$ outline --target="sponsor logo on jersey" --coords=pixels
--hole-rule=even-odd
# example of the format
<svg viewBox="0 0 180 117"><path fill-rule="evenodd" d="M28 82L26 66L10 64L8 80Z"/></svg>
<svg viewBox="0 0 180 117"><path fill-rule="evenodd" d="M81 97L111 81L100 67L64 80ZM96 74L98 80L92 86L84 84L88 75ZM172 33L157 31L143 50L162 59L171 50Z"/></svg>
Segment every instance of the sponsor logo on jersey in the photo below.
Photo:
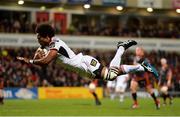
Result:
<svg viewBox="0 0 180 117"><path fill-rule="evenodd" d="M90 65L95 66L97 65L97 61L93 59L92 58Z"/></svg>

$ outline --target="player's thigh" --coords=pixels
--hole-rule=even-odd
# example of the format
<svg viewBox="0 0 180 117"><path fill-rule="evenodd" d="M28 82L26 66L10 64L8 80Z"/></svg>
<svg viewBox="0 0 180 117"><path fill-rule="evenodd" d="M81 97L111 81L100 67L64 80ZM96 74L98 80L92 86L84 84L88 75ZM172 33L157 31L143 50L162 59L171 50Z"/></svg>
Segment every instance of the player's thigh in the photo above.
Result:
<svg viewBox="0 0 180 117"><path fill-rule="evenodd" d="M90 70L92 72L98 69L100 65L99 61L95 58L91 56L87 55L85 55L84 57L83 55L82 62L83 63L87 66L88 70Z"/></svg>
<svg viewBox="0 0 180 117"><path fill-rule="evenodd" d="M151 94L152 92L153 94L153 90L152 83L149 78L145 78L145 85L147 92Z"/></svg>

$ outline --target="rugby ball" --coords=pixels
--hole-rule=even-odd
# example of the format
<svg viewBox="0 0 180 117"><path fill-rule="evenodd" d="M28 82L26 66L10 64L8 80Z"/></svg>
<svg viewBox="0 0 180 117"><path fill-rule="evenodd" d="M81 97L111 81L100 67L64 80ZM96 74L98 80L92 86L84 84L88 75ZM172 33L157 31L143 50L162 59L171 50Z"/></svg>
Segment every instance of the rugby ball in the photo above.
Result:
<svg viewBox="0 0 180 117"><path fill-rule="evenodd" d="M35 58L38 59L45 57L48 53L48 50L44 48L45 49L39 48L38 48L35 54Z"/></svg>
<svg viewBox="0 0 180 117"><path fill-rule="evenodd" d="M89 89L93 91L96 89L96 85L94 83L90 83L89 85Z"/></svg>

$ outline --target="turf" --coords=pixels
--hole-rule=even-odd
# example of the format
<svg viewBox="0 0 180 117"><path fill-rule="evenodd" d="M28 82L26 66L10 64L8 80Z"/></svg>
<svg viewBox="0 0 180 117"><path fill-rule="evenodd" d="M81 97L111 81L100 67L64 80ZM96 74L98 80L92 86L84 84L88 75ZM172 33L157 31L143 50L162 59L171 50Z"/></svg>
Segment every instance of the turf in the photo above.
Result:
<svg viewBox="0 0 180 117"><path fill-rule="evenodd" d="M97 106L94 104L94 100L88 99L67 99L41 100L5 100L5 104L4 105L0 105L0 116L121 116L119 115L128 116L148 116L152 115L157 116L180 116L180 98L175 98L174 101L173 105L161 106L161 110L156 110L153 102L152 99L139 99L140 107L137 109L131 109L131 103L132 103L131 99L126 99L123 103L119 103L117 99L112 101L112 100L106 99L100 100L102 101L102 105L101 106Z"/></svg>

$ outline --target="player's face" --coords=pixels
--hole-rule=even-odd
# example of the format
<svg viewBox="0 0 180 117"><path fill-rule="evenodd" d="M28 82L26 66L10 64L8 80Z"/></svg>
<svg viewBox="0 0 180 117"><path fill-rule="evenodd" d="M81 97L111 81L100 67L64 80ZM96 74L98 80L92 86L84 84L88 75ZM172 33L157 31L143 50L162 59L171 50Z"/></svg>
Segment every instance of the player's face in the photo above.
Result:
<svg viewBox="0 0 180 117"><path fill-rule="evenodd" d="M38 41L41 46L48 46L50 42L50 38L48 37L44 37L40 36L37 32L37 37Z"/></svg>
<svg viewBox="0 0 180 117"><path fill-rule="evenodd" d="M162 58L160 61L162 66L166 65L167 62L166 59Z"/></svg>
<svg viewBox="0 0 180 117"><path fill-rule="evenodd" d="M142 48L137 47L135 51L136 52L136 56L138 56L143 57L144 56L144 52Z"/></svg>

